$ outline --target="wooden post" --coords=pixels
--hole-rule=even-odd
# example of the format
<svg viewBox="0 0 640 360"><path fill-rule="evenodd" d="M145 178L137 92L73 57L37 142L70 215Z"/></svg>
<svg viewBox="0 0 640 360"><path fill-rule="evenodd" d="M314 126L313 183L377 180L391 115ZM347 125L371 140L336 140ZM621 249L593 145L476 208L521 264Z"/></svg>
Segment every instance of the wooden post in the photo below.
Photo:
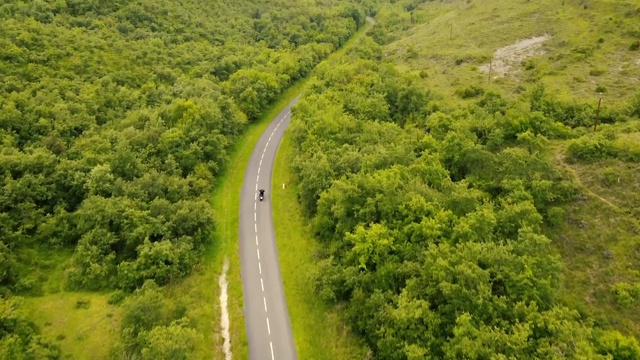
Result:
<svg viewBox="0 0 640 360"><path fill-rule="evenodd" d="M489 86L491 81L492 65L492 60L491 58L490 63L488 75L488 84Z"/></svg>
<svg viewBox="0 0 640 360"><path fill-rule="evenodd" d="M600 93L600 95L597 109L595 117L594 126L594 130L592 131L596 132L597 131L597 127L599 118L599 113L602 100L602 93Z"/></svg>

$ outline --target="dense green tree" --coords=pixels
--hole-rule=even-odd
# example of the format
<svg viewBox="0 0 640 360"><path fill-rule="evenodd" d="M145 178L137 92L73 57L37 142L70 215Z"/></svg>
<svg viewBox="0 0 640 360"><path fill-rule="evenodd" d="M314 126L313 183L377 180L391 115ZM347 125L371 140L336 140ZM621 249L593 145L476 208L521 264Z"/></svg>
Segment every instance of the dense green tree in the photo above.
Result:
<svg viewBox="0 0 640 360"><path fill-rule="evenodd" d="M609 355L633 358L636 342L619 334L605 335L584 315L564 306L557 296L561 264L550 245L550 240L541 233L545 220L551 226L553 209L575 198L577 187L550 163L547 152L549 137L567 137L569 122L531 104L531 94L508 100L497 93L488 93L467 108L448 109L433 103L438 97L419 85L418 80L397 70L372 53L376 46L367 41L336 62L320 66L293 113L290 131L296 151L290 164L299 185L299 196L319 243L320 262L313 276L314 288L322 299L338 306L352 330L366 341L374 359L480 359L535 358L606 359Z"/></svg>

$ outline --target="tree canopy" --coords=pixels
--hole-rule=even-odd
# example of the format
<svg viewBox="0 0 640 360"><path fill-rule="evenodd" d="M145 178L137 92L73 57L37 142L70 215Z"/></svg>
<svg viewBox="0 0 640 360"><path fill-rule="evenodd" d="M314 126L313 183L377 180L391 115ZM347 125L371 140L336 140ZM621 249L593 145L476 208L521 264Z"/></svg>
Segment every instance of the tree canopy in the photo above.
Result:
<svg viewBox="0 0 640 360"><path fill-rule="evenodd" d="M238 136L291 84L307 74L321 60L344 43L364 22L364 7L345 0L322 1L312 6L298 6L291 0L265 2L237 1L89 0L40 0L32 1L0 1L0 213L0 297L41 292L42 277L32 270L39 259L24 254L34 250L67 249L75 253L66 266L64 286L70 289L96 290L117 289L132 291L151 279L160 286L184 277L198 264L203 246L211 242L218 215L213 213L208 200ZM128 349L145 358L180 358L188 355L193 334L187 323L177 319L135 333L137 346ZM41 346L37 336L22 330L15 339L3 336L2 351L9 355L31 348L38 359L56 356L57 352ZM166 343L175 336L185 340L175 348L168 348Z"/></svg>
<svg viewBox="0 0 640 360"><path fill-rule="evenodd" d="M438 96L419 82L414 73L403 73L382 59L380 46L366 38L355 49L336 62L320 66L309 90L302 96L292 118L291 135L297 151L291 165L300 189L299 197L319 242L320 263L314 278L315 291L325 300L341 307L348 324L367 342L375 359L421 359L610 358L628 351L638 357L637 341L617 333L606 335L583 314L566 306L557 298L561 263L540 228L554 225L562 205L575 199L579 189L549 162L547 139L571 137L571 121L535 107L540 88L511 101L494 92L485 93L473 104L456 108L441 107ZM608 340L617 336L633 345L618 353Z"/></svg>

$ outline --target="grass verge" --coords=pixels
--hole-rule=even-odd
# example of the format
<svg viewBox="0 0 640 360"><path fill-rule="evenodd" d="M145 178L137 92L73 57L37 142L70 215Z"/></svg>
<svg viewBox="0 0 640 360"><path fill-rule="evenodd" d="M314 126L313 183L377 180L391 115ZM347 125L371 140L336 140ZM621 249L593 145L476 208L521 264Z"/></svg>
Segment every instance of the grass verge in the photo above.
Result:
<svg viewBox="0 0 640 360"><path fill-rule="evenodd" d="M313 291L311 277L316 268L314 255L316 245L301 208L297 200L297 188L293 181L293 176L288 165L292 158L294 149L285 133L276 157L272 181L272 206L279 260L295 344L299 359L329 360L366 358L368 352L350 333L347 327L338 316L338 311L324 304ZM332 61L343 55L348 48L360 39L372 25L368 24L354 35L341 49L330 55L326 61ZM285 190L281 185L286 183Z"/></svg>
<svg viewBox="0 0 640 360"><path fill-rule="evenodd" d="M218 278L221 272L223 261L226 256L229 262L228 283L228 307L230 319L230 332L233 357L239 359L248 359L248 351L243 312L242 283L241 276L238 237L238 223L240 196L245 170L255 144L270 122L290 101L302 91L305 81L300 81L287 90L273 106L257 121L249 125L242 136L237 141L228 163L218 180L212 199L212 206L217 217L217 228L212 242L206 249L202 264L193 274L182 281L166 288L168 298L179 298L188 309L190 319L195 319L198 332L205 335L194 357L200 359L223 359L222 340L220 333L219 289Z"/></svg>
<svg viewBox="0 0 640 360"><path fill-rule="evenodd" d="M297 199L298 192L288 165L294 155L295 149L286 135L279 148L274 169L271 193L272 193L273 214L280 265L291 323L299 358L319 360L360 359L366 358L366 350L362 345L358 344L355 337L350 335L348 328L343 324L335 308L329 307L318 298L312 288L312 275L316 269L316 260L313 255L317 246ZM281 186L285 183L285 189Z"/></svg>
<svg viewBox="0 0 640 360"><path fill-rule="evenodd" d="M189 310L189 314L192 319L211 319L211 321L198 321L196 325L199 332L207 335L198 346L197 358L210 359L222 359L224 356L221 350L222 338L219 333L219 322L220 318L218 297L220 292L217 280L225 257L229 259L228 287L228 307L230 319L230 333L233 358L248 359L248 350L243 313L242 282L241 277L238 237L238 221L240 197L243 179L247 164L256 143L272 119L305 88L308 77L299 81L286 91L259 120L248 126L243 135L237 142L228 163L219 179L212 200L212 205L218 219L217 228L212 244L206 249L201 268L182 282L167 288L170 296L180 297ZM358 32L341 49L330 55L330 59L343 53L347 47L359 38L369 26L365 26Z"/></svg>
<svg viewBox="0 0 640 360"><path fill-rule="evenodd" d="M561 153L566 142L559 142L552 145L555 163L566 171L569 177L583 189L583 195L575 202L566 207L566 221L562 226L546 231L561 256L565 265L563 273L563 283L559 290L559 295L567 305L591 316L602 326L611 327L625 334L640 338L640 314L638 305L621 303L613 291L615 285L621 283L640 284L640 265L637 260L640 249L640 228L637 216L637 191L640 187L638 180L640 173L640 166L636 163L626 163L616 159L610 159L588 164L577 163L571 164L564 162Z"/></svg>

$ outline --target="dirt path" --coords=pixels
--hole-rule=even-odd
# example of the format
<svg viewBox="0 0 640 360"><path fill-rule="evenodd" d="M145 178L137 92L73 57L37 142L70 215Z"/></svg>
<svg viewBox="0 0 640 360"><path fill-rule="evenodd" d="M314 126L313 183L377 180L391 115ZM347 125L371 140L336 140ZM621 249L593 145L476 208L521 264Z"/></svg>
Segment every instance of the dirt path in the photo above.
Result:
<svg viewBox="0 0 640 360"><path fill-rule="evenodd" d="M590 190L587 186L583 184L578 173L568 164L564 160L564 154L558 149L554 149L554 158L557 162L557 163L570 172L570 174L575 181L583 190L586 194L592 197L596 198L605 203L618 212L624 212L619 207L606 199Z"/></svg>
<svg viewBox="0 0 640 360"><path fill-rule="evenodd" d="M513 68L520 66L523 60L542 53L542 43L551 37L545 34L545 35L530 38L522 40L514 44L500 48L494 53L491 64L487 64L480 66L480 70L488 74L491 65L491 72L497 76L501 76L511 73Z"/></svg>
<svg viewBox="0 0 640 360"><path fill-rule="evenodd" d="M223 346L223 351L225 355L225 360L232 360L232 355L230 343L229 320L229 316L227 304L228 300L228 284L226 276L229 266L228 261L225 257L222 272L219 278L219 285L221 289L220 295L221 319L221 334L224 341Z"/></svg>

